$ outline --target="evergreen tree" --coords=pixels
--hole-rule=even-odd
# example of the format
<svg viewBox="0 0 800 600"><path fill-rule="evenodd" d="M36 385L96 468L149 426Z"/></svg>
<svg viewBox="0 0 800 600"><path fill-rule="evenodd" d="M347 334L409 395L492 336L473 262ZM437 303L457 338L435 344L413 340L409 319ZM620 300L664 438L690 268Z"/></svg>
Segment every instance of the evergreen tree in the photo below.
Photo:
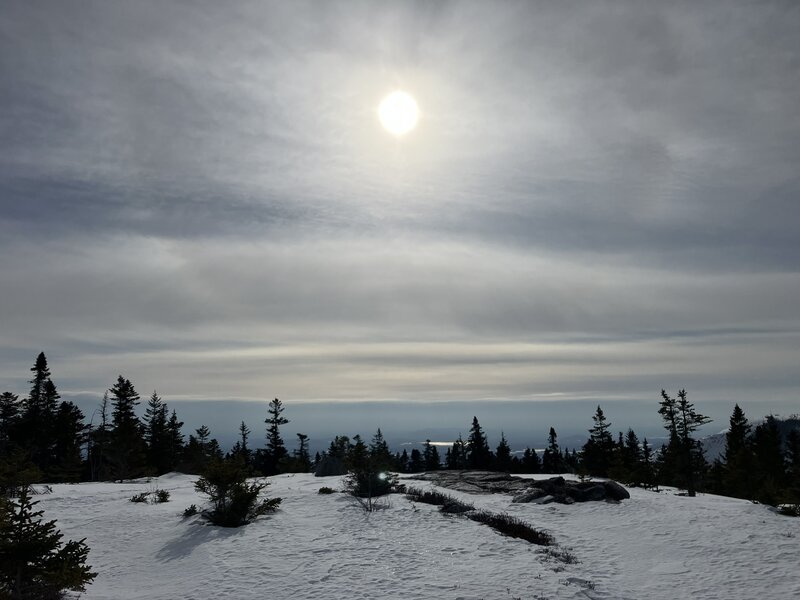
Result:
<svg viewBox="0 0 800 600"><path fill-rule="evenodd" d="M166 427L167 447L167 459L166 463L168 471L172 471L176 469L182 458L184 447L184 437L181 430L184 423L178 420L176 412L173 408L170 418L167 423Z"/></svg>
<svg viewBox="0 0 800 600"><path fill-rule="evenodd" d="M4 455L9 450L13 443L15 431L21 410L21 406L18 395L9 392L0 393L0 456Z"/></svg>
<svg viewBox="0 0 800 600"><path fill-rule="evenodd" d="M207 454L207 449L210 439L210 429L205 425L200 425L202 426L196 429L197 438L197 442L203 454Z"/></svg>
<svg viewBox="0 0 800 600"><path fill-rule="evenodd" d="M31 389L28 396L22 404L22 410L14 436L29 453L32 460L36 466L44 472L48 474L54 458L54 420L57 407L57 402L60 397L52 381L46 357L42 351L38 356L31 370L33 377L30 381Z"/></svg>
<svg viewBox="0 0 800 600"><path fill-rule="evenodd" d="M277 398L270 402L268 409L268 416L265 420L267 427L267 440L264 469L266 475L273 475L279 473L279 464L288 454L279 430L280 426L289 423L289 420L282 416L284 409L282 402Z"/></svg>
<svg viewBox="0 0 800 600"><path fill-rule="evenodd" d="M216 458L222 458L222 453L216 440L211 438L211 430L205 425L203 425L194 431L196 435L190 435L189 440L183 454L183 469L192 473L201 473L212 460Z"/></svg>
<svg viewBox="0 0 800 600"><path fill-rule="evenodd" d="M466 445L467 457L467 464L470 469L480 469L484 470L490 468L492 458L487 439L481 427L478 422L477 417L474 417Z"/></svg>
<svg viewBox="0 0 800 600"><path fill-rule="evenodd" d="M110 444L110 426L109 403L108 391L106 391L103 396L100 406L97 410L100 412L100 422L98 426L91 430L89 434L89 442L88 455L90 481L105 480L110 477L108 463L108 456Z"/></svg>
<svg viewBox="0 0 800 600"><path fill-rule="evenodd" d="M729 421L729 429L726 433L726 446L722 457L724 464L721 470L722 484L722 493L741 498L753 499L753 476L754 464L751 444L749 439L751 427L742 409L736 404Z"/></svg>
<svg viewBox="0 0 800 600"><path fill-rule="evenodd" d="M625 454L625 467L632 473L636 472L642 460L642 451L638 437L632 428L629 428L625 438L624 446Z"/></svg>
<svg viewBox="0 0 800 600"><path fill-rule="evenodd" d="M403 450L399 457L398 462L398 470L402 472L408 472L408 466L409 458L406 449Z"/></svg>
<svg viewBox="0 0 800 600"><path fill-rule="evenodd" d="M446 459L447 460L446 465L447 469L462 470L467 468L467 449L460 433L459 434L458 439L454 442Z"/></svg>
<svg viewBox="0 0 800 600"><path fill-rule="evenodd" d="M382 470L389 470L393 465L393 459L387 442L386 442L379 427L377 431L373 437L369 447L369 452L373 465Z"/></svg>
<svg viewBox="0 0 800 600"><path fill-rule="evenodd" d="M800 430L794 428L787 436L787 480L786 501L796 504L800 504Z"/></svg>
<svg viewBox="0 0 800 600"><path fill-rule="evenodd" d="M757 475L756 486L757 491L756 498L761 502L774 505L781 500L781 491L784 485L785 472L784 459L782 449L782 438L775 416L769 415L763 424L756 427L753 436L753 449Z"/></svg>
<svg viewBox="0 0 800 600"><path fill-rule="evenodd" d="M129 380L120 375L115 385L109 389L112 406L112 424L108 454L112 476L118 480L144 475L146 463L146 445L143 434L143 427L135 412L135 408L139 404L140 398L133 385Z"/></svg>
<svg viewBox="0 0 800 600"><path fill-rule="evenodd" d="M311 463L308 445L308 435L301 433L297 433L298 441L298 448L295 452L294 457L298 471L303 472L308 472L311 468Z"/></svg>
<svg viewBox="0 0 800 600"><path fill-rule="evenodd" d="M20 448L15 448L0 457L0 502L5 498L18 497L23 489L38 481L42 481L42 472L30 459L28 453Z"/></svg>
<svg viewBox="0 0 800 600"><path fill-rule="evenodd" d="M540 473L541 469L541 462L536 451L529 448L526 448L523 454L521 468L523 473L530 474Z"/></svg>
<svg viewBox="0 0 800 600"><path fill-rule="evenodd" d="M543 454L541 471L544 473L559 473L563 471L564 464L563 457L557 442L557 434L554 428L550 427L548 438L548 445Z"/></svg>
<svg viewBox="0 0 800 600"><path fill-rule="evenodd" d="M416 473L424 470L424 463L422 455L418 449L414 448L411 452L409 461L408 466L408 471L412 473Z"/></svg>
<svg viewBox="0 0 800 600"><path fill-rule="evenodd" d="M663 444L658 455L657 468L659 479L668 485L681 481L683 469L681 465L682 455L681 442L678 435L677 426L677 399L670 397L662 388L658 412L661 416L668 433L668 444Z"/></svg>
<svg viewBox="0 0 800 600"><path fill-rule="evenodd" d="M78 482L81 478L83 470L82 448L87 439L89 427L85 424L83 412L73 403L69 401L62 401L59 406L54 418L53 439L53 459L48 478L53 481L60 482Z"/></svg>
<svg viewBox="0 0 800 600"><path fill-rule="evenodd" d="M504 432L501 431L501 439L496 449L495 460L495 469L504 472L510 472L511 468L511 452L510 447L504 435Z"/></svg>
<svg viewBox="0 0 800 600"><path fill-rule="evenodd" d="M342 461L346 461L352 445L348 436L336 436L331 442L328 449L327 454L330 457L336 458Z"/></svg>
<svg viewBox="0 0 800 600"><path fill-rule="evenodd" d="M31 502L29 488L24 486L16 502L0 497L0 596L11 598L60 598L65 590L82 592L96 575L86 563L89 550L83 540L62 542L62 534L57 530L55 521L42 521L43 512L33 509L38 502Z"/></svg>
<svg viewBox="0 0 800 600"><path fill-rule="evenodd" d="M591 475L602 476L607 476L613 459L614 447L614 442L609 430L611 424L607 420L599 404L592 418L594 426L589 430L590 436L583 448L583 466Z"/></svg>
<svg viewBox="0 0 800 600"><path fill-rule="evenodd" d="M169 458L169 442L167 430L167 406L154 390L148 402L144 417L144 433L147 446L147 461L150 467L159 475L170 471Z"/></svg>
<svg viewBox="0 0 800 600"><path fill-rule="evenodd" d="M640 484L646 488L651 488L655 486L655 469L651 447L648 443L647 438L644 438L642 444L642 455L639 474L637 478Z"/></svg>
<svg viewBox="0 0 800 600"><path fill-rule="evenodd" d="M424 445L422 457L423 465L425 471L429 471L438 470L440 467L440 458L437 447L432 444L430 439L427 439Z"/></svg>
<svg viewBox="0 0 800 600"><path fill-rule="evenodd" d="M211 510L204 514L212 524L225 527L238 527L250 522L259 516L276 510L281 502L280 498L267 499L259 498L260 494L269 482L261 481L248 482L247 478L251 473L238 456L227 460L216 457L207 464L195 486L196 491L207 496L211 503Z"/></svg>
<svg viewBox="0 0 800 600"><path fill-rule="evenodd" d="M231 451L231 457L239 457L246 466L250 465L252 460L251 451L248 446L248 439L251 432L243 420L241 421L239 429L240 438L233 447Z"/></svg>
<svg viewBox="0 0 800 600"><path fill-rule="evenodd" d="M664 426L670 434L670 441L664 452L664 462L665 470L669 469L668 475L672 476L674 480L666 482L685 487L688 496L692 497L696 495L696 483L698 475L702 473L705 467L705 461L702 454L702 447L691 435L700 427L712 420L697 412L692 403L688 401L686 390L682 389L678 392L677 399L670 397L663 389L659 411L664 421Z"/></svg>
<svg viewBox="0 0 800 600"><path fill-rule="evenodd" d="M391 475L385 471L382 461L385 460L379 447L374 455L364 443L359 435L355 435L353 439L354 443L349 453L348 474L345 484L346 490L355 497L366 501L361 504L366 510L370 511L374 508L373 499L391 492L393 486L397 483L396 475Z"/></svg>

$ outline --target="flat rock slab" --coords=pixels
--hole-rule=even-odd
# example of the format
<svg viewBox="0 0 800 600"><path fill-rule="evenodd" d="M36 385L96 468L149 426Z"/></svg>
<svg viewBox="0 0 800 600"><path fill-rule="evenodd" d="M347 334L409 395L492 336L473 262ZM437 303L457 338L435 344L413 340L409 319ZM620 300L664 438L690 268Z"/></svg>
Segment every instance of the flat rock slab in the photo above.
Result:
<svg viewBox="0 0 800 600"><path fill-rule="evenodd" d="M502 493L512 494L514 503L543 503L556 502L566 504L591 501L608 501L615 502L630 498L628 491L618 483L611 480L584 482L569 481L560 476L542 480L534 480L517 477L504 473L481 471L448 471L423 472L415 475L411 478L430 481L441 487L472 494Z"/></svg>

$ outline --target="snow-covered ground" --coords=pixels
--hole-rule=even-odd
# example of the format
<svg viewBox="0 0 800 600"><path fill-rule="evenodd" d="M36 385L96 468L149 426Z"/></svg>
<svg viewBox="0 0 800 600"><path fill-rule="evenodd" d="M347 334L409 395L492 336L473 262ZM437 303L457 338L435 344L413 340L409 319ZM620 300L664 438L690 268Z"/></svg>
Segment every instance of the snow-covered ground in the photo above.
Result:
<svg viewBox="0 0 800 600"><path fill-rule="evenodd" d="M99 574L84 596L88 598L385 599L633 598L638 599L800 599L800 520L781 516L746 501L707 495L690 498L631 489L631 499L618 504L590 503L567 505L512 504L508 495L475 496L444 490L489 510L513 514L550 533L581 562L566 565L542 554L542 548L497 534L489 528L463 518L442 516L435 506L411 503L401 495L391 495L389 508L367 515L344 494L317 495L320 486L339 487L339 478L318 478L304 474L274 476L268 494L284 498L280 511L237 530L206 526L200 517L180 518L184 507L203 502L192 489L195 477L172 473L147 483L54 485L52 494L37 497L47 519L55 519L68 540L85 537L90 548L89 562ZM130 503L131 495L157 487L171 491L171 502L155 505ZM432 487L428 482L407 482L419 488Z"/></svg>

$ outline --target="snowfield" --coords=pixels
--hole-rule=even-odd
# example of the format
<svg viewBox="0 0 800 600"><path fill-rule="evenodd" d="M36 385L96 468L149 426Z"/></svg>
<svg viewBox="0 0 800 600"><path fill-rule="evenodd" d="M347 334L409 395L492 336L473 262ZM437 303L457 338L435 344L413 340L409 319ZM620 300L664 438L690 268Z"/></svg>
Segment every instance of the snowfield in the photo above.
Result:
<svg viewBox="0 0 800 600"><path fill-rule="evenodd" d="M559 547L569 549L579 562L567 565L542 553L541 547L499 535L490 528L465 519L440 515L436 506L411 503L400 495L389 496L389 508L367 515L344 494L318 495L320 486L340 487L340 477L318 478L306 473L273 477L267 494L284 498L280 511L239 529L208 527L199 516L184 519L180 515L189 504L203 505L192 486L197 477L173 473L148 482L65 484L53 485L53 494L37 496L46 518L56 520L66 539L85 538L91 550L88 561L99 574L82 598L211 599L513 599L572 598L623 599L800 599L800 520L777 515L765 506L718 496L680 497L671 490L656 493L630 488L631 499L618 504L592 502L569 505L512 504L510 495L471 495L441 490L494 512L507 512L553 534ZM170 490L171 502L156 505L130 503L131 495L157 488ZM424 481L407 481L416 488L436 487Z"/></svg>

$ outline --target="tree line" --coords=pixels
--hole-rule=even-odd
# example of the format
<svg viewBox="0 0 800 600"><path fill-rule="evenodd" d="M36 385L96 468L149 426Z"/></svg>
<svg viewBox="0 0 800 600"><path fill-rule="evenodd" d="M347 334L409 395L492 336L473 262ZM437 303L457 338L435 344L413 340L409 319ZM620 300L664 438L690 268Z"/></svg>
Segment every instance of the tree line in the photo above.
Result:
<svg viewBox="0 0 800 600"><path fill-rule="evenodd" d="M688 495L703 491L771 503L800 503L800 431L781 432L778 420L771 416L753 429L738 404L732 412L724 454L709 465L695 431L711 420L697 411L683 389L674 398L662 389L658 410L668 438L658 449L630 429L615 436L602 408L596 408L586 442L581 448L560 449L556 429L549 427L547 448L540 454L533 448L513 453L504 433L493 450L477 417L473 417L466 440L461 435L441 453L438 446L427 440L421 448L392 452L379 428L368 445L360 436L335 436L326 451L310 457L308 435L297 433L296 449L289 453L280 432L287 423L282 402L276 398L267 405L263 447L253 448L250 429L242 421L236 444L225 454L207 426L201 426L185 439L177 413L154 391L148 399L142 419L135 414L141 399L132 382L121 375L105 394L90 425L76 404L60 398L43 352L32 366L31 391L22 399L8 391L0 395L0 492L7 495L16 480L62 482L93 480L118 480L177 471L199 474L212 461L228 458L241 462L252 475L315 471L319 475L343 474L354 470L365 473L430 471L443 468L489 470L517 473L574 473L578 475L608 477L633 485L656 488L661 484L685 489ZM368 479L366 485L389 485Z"/></svg>
<svg viewBox="0 0 800 600"><path fill-rule="evenodd" d="M239 440L226 455L206 425L201 426L186 438L176 412L154 391L147 400L143 418L137 416L136 409L142 401L132 382L121 374L104 395L91 423L87 425L84 413L71 401L62 399L54 382L44 353L40 353L31 369L30 391L24 399L10 392L0 393L0 495L14 495L14 488L37 481L61 482L120 480L177 471L199 474L211 461L227 457L241 459L253 475L271 475L286 471L308 471L312 467L308 451L308 435L298 434L298 449L290 454L278 430L289 421L281 415L285 408L278 398L268 404L263 447L253 448L250 441L251 431L243 421L239 427Z"/></svg>

